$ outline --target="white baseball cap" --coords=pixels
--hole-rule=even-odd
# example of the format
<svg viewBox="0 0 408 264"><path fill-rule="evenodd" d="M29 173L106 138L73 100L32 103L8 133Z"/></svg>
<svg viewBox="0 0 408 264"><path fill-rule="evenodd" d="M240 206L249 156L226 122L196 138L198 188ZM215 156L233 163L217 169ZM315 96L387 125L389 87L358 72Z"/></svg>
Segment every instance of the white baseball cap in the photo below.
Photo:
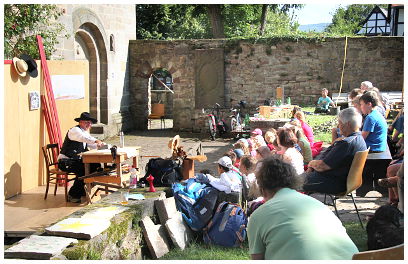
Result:
<svg viewBox="0 0 408 264"><path fill-rule="evenodd" d="M232 168L232 162L230 158L226 156L224 156L218 160L218 164L224 167L231 168Z"/></svg>

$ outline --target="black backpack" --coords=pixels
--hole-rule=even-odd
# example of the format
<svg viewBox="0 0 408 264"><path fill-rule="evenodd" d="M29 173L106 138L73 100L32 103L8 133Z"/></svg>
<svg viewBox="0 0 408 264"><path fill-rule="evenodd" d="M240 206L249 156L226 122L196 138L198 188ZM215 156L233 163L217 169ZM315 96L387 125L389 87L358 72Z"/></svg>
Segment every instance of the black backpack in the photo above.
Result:
<svg viewBox="0 0 408 264"><path fill-rule="evenodd" d="M140 182L148 183L146 179L150 174L154 177L153 184L158 187L163 186L169 187L174 183L178 182L182 180L182 174L180 162L175 160L168 160L160 158L154 158L150 159L145 168L146 173L144 177L140 179Z"/></svg>

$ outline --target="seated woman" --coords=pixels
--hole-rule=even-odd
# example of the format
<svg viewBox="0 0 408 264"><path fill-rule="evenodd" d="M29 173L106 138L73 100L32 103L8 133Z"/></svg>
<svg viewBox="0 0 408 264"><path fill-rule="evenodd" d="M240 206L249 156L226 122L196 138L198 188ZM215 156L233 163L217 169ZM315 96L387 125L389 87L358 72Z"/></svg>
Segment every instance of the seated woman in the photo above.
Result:
<svg viewBox="0 0 408 264"><path fill-rule="evenodd" d="M352 256L359 251L346 232L341 222L328 207L316 199L296 191L301 184L301 179L297 175L292 166L273 157L269 157L261 162L256 172L256 177L259 188L266 202L253 212L249 220L247 229L249 245L249 252L252 260L269 260L273 259L290 260L346 259L351 260Z"/></svg>
<svg viewBox="0 0 408 264"><path fill-rule="evenodd" d="M393 163L388 166L387 171L387 175L386 173L387 178L379 179L378 182L379 186L381 186L385 188L388 188L389 201L390 205L397 207L398 205L399 200L398 193L398 189L397 185L399 177L397 173L401 166L403 166L403 161L402 161L398 163Z"/></svg>
<svg viewBox="0 0 408 264"><path fill-rule="evenodd" d="M272 153L269 148L270 147L265 146L261 146L263 147L259 147L256 151L256 153L255 157L258 161L263 159L271 155Z"/></svg>
<svg viewBox="0 0 408 264"><path fill-rule="evenodd" d="M366 115L362 129L362 136L365 140L367 148L370 147L370 153L381 153L387 156L387 124L385 119L375 108L378 104L378 98L376 93L372 91L368 91L360 97L360 105L362 113ZM386 175L386 171L391 159L391 158L371 159L367 159L363 173L363 185L355 191L358 196L364 196L367 192L372 190L372 183L374 180L374 185L376 190L384 194L388 192L386 189L378 185L378 179L382 178Z"/></svg>
<svg viewBox="0 0 408 264"><path fill-rule="evenodd" d="M241 181L238 177L236 173L232 171L232 162L230 158L226 156L224 156L218 160L218 172L221 176L218 178L216 178L210 175L205 175L208 177L210 185L220 191L224 191L226 193L236 192L240 192L241 190Z"/></svg>
<svg viewBox="0 0 408 264"><path fill-rule="evenodd" d="M292 165L297 173L300 174L304 172L304 168L303 157L300 152L295 149L295 144L297 141L297 139L291 129L287 128L281 128L278 130L277 137L277 141L281 151L277 153L280 154L283 161L284 161Z"/></svg>

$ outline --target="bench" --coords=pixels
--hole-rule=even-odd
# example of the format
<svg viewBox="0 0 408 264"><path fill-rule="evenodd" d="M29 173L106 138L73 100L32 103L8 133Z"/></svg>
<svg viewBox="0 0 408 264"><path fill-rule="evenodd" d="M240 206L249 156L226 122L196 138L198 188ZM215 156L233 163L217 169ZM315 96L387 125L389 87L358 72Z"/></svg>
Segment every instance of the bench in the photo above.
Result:
<svg viewBox="0 0 408 264"><path fill-rule="evenodd" d="M348 97L348 93L332 93L332 97L330 98L338 105L336 106L340 106L342 110L343 109L346 108L350 106Z"/></svg>

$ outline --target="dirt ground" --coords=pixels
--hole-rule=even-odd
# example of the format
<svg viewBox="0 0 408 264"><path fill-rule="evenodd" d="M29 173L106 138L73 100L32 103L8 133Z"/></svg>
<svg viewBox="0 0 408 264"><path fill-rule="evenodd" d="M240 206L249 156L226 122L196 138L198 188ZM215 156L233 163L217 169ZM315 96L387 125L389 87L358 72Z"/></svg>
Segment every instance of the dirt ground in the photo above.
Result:
<svg viewBox="0 0 408 264"><path fill-rule="evenodd" d="M228 138L218 138L214 141L210 140L208 135L204 134L200 134L183 132L176 133L170 128L164 129L160 129L160 125L153 124L151 130L145 131L135 131L131 133L125 134L125 146L141 146L141 175L144 176L144 169L147 163L150 158L145 156L159 156L163 158L169 157L171 153L167 145L169 141L176 135L180 135L181 139L181 145L185 149L194 144L201 141L204 153L208 159L204 162L195 162L195 171L196 173L203 169L208 169L215 173L217 172L217 161L227 150L231 149L235 140ZM378 207L387 203L387 198L381 196L381 194L375 191L371 191L364 198L360 197L354 197L362 220L366 221L367 215L373 214ZM359 221L351 198L347 197L337 200L337 208L342 222ZM119 137L116 136L105 140L106 143L119 145ZM324 195L311 195L323 202ZM166 127L169 127L169 120L166 120ZM330 207L333 211L334 207Z"/></svg>

